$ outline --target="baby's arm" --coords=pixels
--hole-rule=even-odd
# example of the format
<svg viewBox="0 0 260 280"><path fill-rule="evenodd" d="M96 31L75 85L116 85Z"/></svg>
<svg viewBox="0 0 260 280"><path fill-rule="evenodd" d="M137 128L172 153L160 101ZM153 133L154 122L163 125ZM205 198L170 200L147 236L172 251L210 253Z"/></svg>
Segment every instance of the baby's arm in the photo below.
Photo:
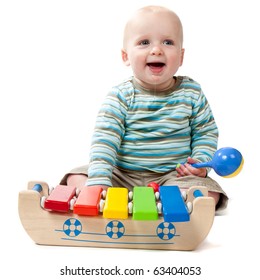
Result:
<svg viewBox="0 0 260 280"><path fill-rule="evenodd" d="M204 168L195 168L190 165L193 163L210 161L212 158L217 148L218 136L218 129L213 116L211 109L207 100L205 96L201 90L199 97L193 106L192 113L190 120L191 134L191 154L188 158L186 163L176 167L177 177L192 175L202 177L206 177L210 169Z"/></svg>
<svg viewBox="0 0 260 280"><path fill-rule="evenodd" d="M218 129L212 112L209 104L203 92L201 91L198 99L194 104L192 111L192 115L190 120L191 132L191 152L190 159L188 159L187 163L192 163L191 158L197 162L206 162L211 160L217 148L218 138ZM186 168L193 174L199 176L205 176L210 170L209 168L205 169L196 169L190 166L186 165Z"/></svg>
<svg viewBox="0 0 260 280"><path fill-rule="evenodd" d="M122 95L120 91L115 88L115 89L110 92L107 97L99 112L96 123L94 133L92 139L92 143L90 153L90 162L88 172L87 186L98 185L111 186L112 171L120 144L124 134L125 130L124 123L126 113L126 101Z"/></svg>

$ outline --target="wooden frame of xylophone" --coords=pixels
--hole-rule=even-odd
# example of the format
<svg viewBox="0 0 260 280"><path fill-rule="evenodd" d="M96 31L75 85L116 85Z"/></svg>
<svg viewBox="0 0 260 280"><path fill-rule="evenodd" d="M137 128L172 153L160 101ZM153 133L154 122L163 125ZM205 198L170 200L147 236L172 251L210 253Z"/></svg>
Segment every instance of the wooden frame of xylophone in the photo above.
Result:
<svg viewBox="0 0 260 280"><path fill-rule="evenodd" d="M187 190L186 204L188 203L192 205L192 209L189 215L189 221L168 222L164 219L163 214L158 215L158 219L154 220L133 220L131 215L123 219L105 218L101 215L95 216L89 216L77 215L70 210L66 213L45 210L41 205L42 198L50 196L49 189L47 182L35 182L33 181L28 183L28 189L19 193L19 214L23 227L35 243L45 245L77 246L96 247L125 248L154 249L177 250L194 250L207 236L212 226L215 214L215 206L214 199L208 196L207 188L203 187L193 187ZM193 193L198 189L204 196L195 197ZM41 192L33 189L36 183L42 186Z"/></svg>

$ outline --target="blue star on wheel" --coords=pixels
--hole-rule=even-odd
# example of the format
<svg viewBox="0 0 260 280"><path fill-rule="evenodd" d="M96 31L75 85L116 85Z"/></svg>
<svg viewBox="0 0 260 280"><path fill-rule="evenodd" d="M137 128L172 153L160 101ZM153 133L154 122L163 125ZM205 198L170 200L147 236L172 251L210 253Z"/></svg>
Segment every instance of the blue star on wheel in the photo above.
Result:
<svg viewBox="0 0 260 280"><path fill-rule="evenodd" d="M169 240L173 238L175 236L176 232L175 226L171 223L165 222L163 222L159 224L156 231L159 238L163 240Z"/></svg>
<svg viewBox="0 0 260 280"><path fill-rule="evenodd" d="M121 238L124 234L125 230L125 228L122 222L114 220L110 222L109 222L106 227L106 233L109 237L113 239L117 239Z"/></svg>

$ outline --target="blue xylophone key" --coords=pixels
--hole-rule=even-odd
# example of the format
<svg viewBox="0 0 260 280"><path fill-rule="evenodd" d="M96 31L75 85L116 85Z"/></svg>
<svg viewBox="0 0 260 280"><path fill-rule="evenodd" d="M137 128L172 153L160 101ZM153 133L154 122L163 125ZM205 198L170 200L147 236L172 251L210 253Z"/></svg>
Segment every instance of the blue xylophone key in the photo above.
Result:
<svg viewBox="0 0 260 280"><path fill-rule="evenodd" d="M178 186L160 186L159 190L161 202L162 202L162 209L163 215L165 222L186 222L190 220L190 218L189 213Z"/></svg>

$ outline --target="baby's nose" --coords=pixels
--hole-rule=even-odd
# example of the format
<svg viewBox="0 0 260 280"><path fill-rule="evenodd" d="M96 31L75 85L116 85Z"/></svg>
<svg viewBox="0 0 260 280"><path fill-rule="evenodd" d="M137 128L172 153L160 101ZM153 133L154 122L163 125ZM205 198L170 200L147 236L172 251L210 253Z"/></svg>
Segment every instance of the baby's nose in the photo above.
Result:
<svg viewBox="0 0 260 280"><path fill-rule="evenodd" d="M151 54L154 55L162 55L163 53L162 49L157 45L155 46L153 46L151 50Z"/></svg>

